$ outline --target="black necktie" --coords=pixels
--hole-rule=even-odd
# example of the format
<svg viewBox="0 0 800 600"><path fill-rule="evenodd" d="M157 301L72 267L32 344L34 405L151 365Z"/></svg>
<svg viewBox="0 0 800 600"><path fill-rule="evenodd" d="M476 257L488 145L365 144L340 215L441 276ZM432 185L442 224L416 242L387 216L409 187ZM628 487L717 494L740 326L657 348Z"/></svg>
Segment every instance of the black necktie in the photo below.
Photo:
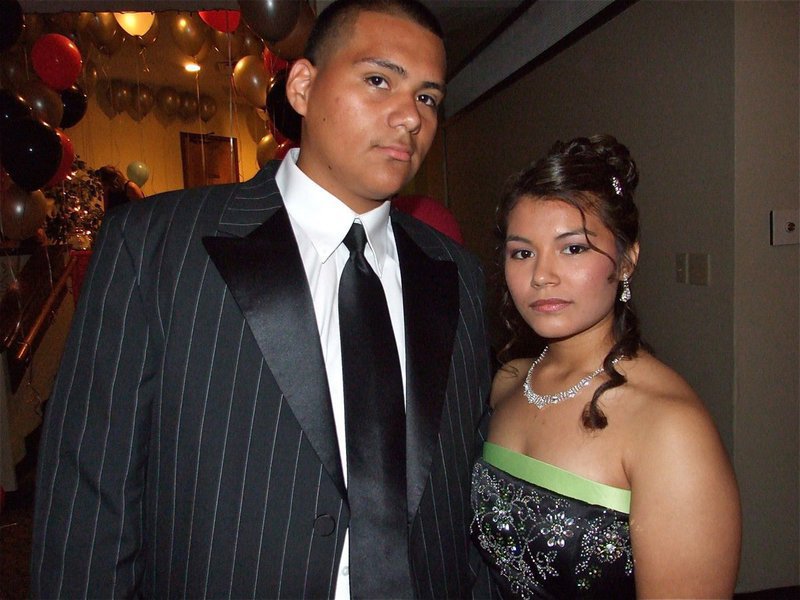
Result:
<svg viewBox="0 0 800 600"><path fill-rule="evenodd" d="M339 319L343 369L348 490L350 512L349 534L350 554L349 578L352 598L385 598L408 597L412 595L409 571L407 517L404 396L396 342L382 285L364 256L366 236L363 226L355 221L343 242L350 252L339 285Z"/></svg>

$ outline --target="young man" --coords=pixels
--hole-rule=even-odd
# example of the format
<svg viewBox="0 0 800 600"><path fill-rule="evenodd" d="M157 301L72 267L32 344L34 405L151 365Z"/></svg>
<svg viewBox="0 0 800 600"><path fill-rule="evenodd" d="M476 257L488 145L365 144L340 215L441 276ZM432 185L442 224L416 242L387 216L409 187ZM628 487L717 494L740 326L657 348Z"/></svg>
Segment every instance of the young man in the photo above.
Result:
<svg viewBox="0 0 800 600"><path fill-rule="evenodd" d="M32 570L34 595L48 597L175 596L290 597L465 597L479 570L468 539L470 470L489 380L482 277L477 261L449 239L389 206L388 199L413 177L431 145L444 92L445 59L439 26L424 6L403 0L339 0L320 15L303 58L293 66L287 84L287 98L303 118L302 145L281 163L271 163L246 183L167 194L114 212L104 224L47 415L41 446ZM380 279L391 328L365 360L349 358L360 345L344 321L340 290L351 262L350 230L360 230L366 239L361 270ZM373 375L384 348L393 358L398 375L400 420L388 427L370 411L391 395ZM348 404L354 393L367 399L358 410ZM387 456L384 438L400 439Z"/></svg>

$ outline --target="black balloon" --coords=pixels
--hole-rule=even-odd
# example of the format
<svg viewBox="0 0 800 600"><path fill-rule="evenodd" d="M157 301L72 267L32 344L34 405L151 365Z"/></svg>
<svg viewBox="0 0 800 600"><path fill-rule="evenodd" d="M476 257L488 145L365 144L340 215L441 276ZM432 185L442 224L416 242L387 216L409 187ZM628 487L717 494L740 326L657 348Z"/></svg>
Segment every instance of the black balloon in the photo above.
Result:
<svg viewBox="0 0 800 600"><path fill-rule="evenodd" d="M88 98L86 94L79 85L75 84L61 92L61 97L64 108L63 115L59 126L63 129L71 127L78 123L82 119L86 112L88 103Z"/></svg>
<svg viewBox="0 0 800 600"><path fill-rule="evenodd" d="M305 0L238 0L241 11L241 16L250 28L254 32L263 39L274 42L282 39L290 33L296 24L301 8Z"/></svg>
<svg viewBox="0 0 800 600"><path fill-rule="evenodd" d="M21 96L9 90L0 89L0 134L2 134L2 127L16 120L30 117L32 110L30 106Z"/></svg>
<svg viewBox="0 0 800 600"><path fill-rule="evenodd" d="M21 188L28 191L36 190L45 185L55 174L60 164L62 149L61 141L55 129L44 123L33 119L22 119L15 122L13 127L6 128L0 153L0 161L13 181Z"/></svg>
<svg viewBox="0 0 800 600"><path fill-rule="evenodd" d="M24 22L22 8L17 0L0 0L0 52L3 52L13 46L19 38L23 30Z"/></svg>
<svg viewBox="0 0 800 600"><path fill-rule="evenodd" d="M301 128L301 117L292 107L289 102L286 95L286 84L289 70L285 69L275 74L270 85L267 95L267 103L266 107L271 121L280 134L287 138L296 142L300 142Z"/></svg>

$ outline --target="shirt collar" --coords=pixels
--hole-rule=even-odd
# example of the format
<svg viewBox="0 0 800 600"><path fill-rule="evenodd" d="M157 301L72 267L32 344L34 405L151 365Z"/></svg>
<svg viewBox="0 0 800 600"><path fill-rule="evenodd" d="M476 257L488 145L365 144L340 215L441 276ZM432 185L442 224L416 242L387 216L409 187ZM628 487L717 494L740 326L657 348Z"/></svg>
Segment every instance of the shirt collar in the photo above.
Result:
<svg viewBox="0 0 800 600"><path fill-rule="evenodd" d="M289 216L306 235L323 263L329 259L340 245L355 220L360 221L366 230L368 244L375 256L375 263L380 276L385 260L396 255L396 250L390 239L390 202L385 202L369 212L361 214L356 213L337 198L318 185L297 167L296 163L300 149L291 149L287 154L277 172L275 178Z"/></svg>

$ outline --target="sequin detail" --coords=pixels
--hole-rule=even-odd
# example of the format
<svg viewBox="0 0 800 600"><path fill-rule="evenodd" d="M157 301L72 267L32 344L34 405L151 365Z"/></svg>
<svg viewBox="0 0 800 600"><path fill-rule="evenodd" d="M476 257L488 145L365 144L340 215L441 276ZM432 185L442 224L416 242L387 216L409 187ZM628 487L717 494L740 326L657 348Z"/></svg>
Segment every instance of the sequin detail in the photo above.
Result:
<svg viewBox="0 0 800 600"><path fill-rule="evenodd" d="M582 597L602 596L610 580L624 579L623 586L633 591L633 563L627 515L569 498L515 478L479 459L474 467L472 481L472 504L473 510L472 535L495 572L509 584L505 587L515 596L523 598L560 597L567 595Z"/></svg>

